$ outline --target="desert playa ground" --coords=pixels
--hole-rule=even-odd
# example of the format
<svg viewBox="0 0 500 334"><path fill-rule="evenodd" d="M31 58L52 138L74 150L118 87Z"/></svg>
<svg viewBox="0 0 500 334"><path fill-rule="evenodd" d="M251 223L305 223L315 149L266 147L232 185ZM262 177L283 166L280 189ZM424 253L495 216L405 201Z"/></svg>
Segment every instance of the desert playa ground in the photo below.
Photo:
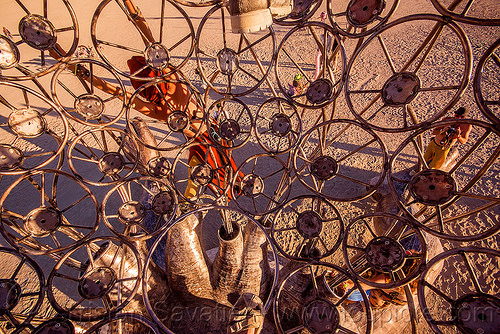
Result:
<svg viewBox="0 0 500 334"><path fill-rule="evenodd" d="M313 28L273 24L271 28L247 36L246 44L254 47L239 58L239 66L245 69L232 76L230 88L238 104L245 107L239 126L249 132L231 152L237 166L247 175L257 164L256 156L274 150L273 138L253 133L252 124L257 124L256 132L268 125L264 107L272 97L282 97L300 67L303 75L311 78L315 75L318 47L314 29L341 41L343 49L332 63L328 76L334 84L332 98L320 108L311 105L304 97L294 99L296 109L289 109L301 118L300 137L288 143L290 150L262 159L257 169L268 176L283 166L294 173L285 183L282 177L265 182L266 190L276 204L288 203L280 211L264 212L269 200L256 203L243 198L231 202L230 206L258 216L267 226L281 252L294 255L303 244L301 233L277 233L293 229L297 212L307 208L307 200L288 201L298 196L315 194L318 187L310 173L306 174L307 157L320 147L339 162L338 173L346 177L329 179L320 186L326 212L333 207L351 238L359 236L360 248L370 230L356 223L358 217L378 212L391 213L404 212L418 223L411 227L423 232L428 248L428 261L446 251L459 248L471 250L467 256L459 253L434 260L428 274L442 293L425 291L425 304L433 318L445 322L450 320L451 308L443 294L455 300L478 291L491 296L489 307L497 312L487 325L498 324L500 289L500 238L497 233L500 223L500 193L499 128L500 74L498 58L485 64L479 86L496 119L483 115L474 96L474 84L480 59L500 37L500 26L473 24L443 18L429 0L401 0L385 25L359 39L335 34L337 28L347 32L345 19L339 18L335 30L319 23L321 11L328 11L326 0L310 19ZM137 0L137 4L153 32L164 30L163 45L177 45L169 55L171 64L182 67L181 71L197 90L206 110L214 111L228 86L227 77L220 74L213 56L226 45L234 49L241 47L240 34L222 34L221 11L206 7L176 7L166 1L164 20L160 20L161 1ZM73 18L62 0L48 2L48 16L58 29L73 26L75 16L78 22L79 45L93 47L92 39L114 43L102 43L99 52L92 50L94 59L104 56L118 74L113 74L105 67L95 65L95 73L110 83L120 85L130 93L134 92L128 73L127 60L145 47L141 37L114 1L105 6L98 1L72 1ZM408 198L409 173L419 162L418 143L428 144L434 125L460 106L467 108L472 129L468 142L457 146L458 155L445 171L452 171L453 186L458 196L443 208L430 204L423 215ZM113 190L114 183L102 184L96 167L75 163L74 167L88 185L61 177L58 193L59 207L65 207L85 196L67 215L74 225L91 226L84 233L95 232L94 237L114 236L119 227L104 223L99 207ZM46 166L72 173L68 160L69 149L76 137L92 127L72 119L64 120L53 110L45 116L51 134L32 139L21 139L18 144L26 152L65 150L64 160L55 159ZM409 73L418 73L419 93L410 103L416 119L411 118L403 108L387 106L377 95L395 72L403 68ZM39 205L40 192L26 181L14 183L20 176L4 174L0 180L3 209L24 216ZM78 89L79 82L71 71L61 71L38 77L39 86L29 80L17 82L38 92L43 88L66 109L73 108L74 98L68 91ZM411 333L409 312L407 306L373 312L373 333ZM108 103L106 111L118 137L123 135L127 120L137 116L145 117L157 140L163 137L165 124L154 122L115 99ZM325 225L322 232L324 263L346 267L339 235L339 225ZM19 40L18 25L25 12L14 0L0 0L0 23ZM204 221L202 246L212 260L219 245L217 231L221 223L216 218ZM495 0L475 0L468 13L469 17L500 19L500 4ZM187 160L187 150L179 147L184 139L180 136L173 136L162 144L161 155L171 163ZM15 307L13 313L22 313L40 301L43 305L33 324L37 325L55 314L46 297L42 301L36 296ZM345 320L350 331L365 332L367 327L361 305L350 305ZM18 88L3 84L0 88L0 95L11 103L14 109L26 107L26 95ZM15 140L7 121L13 108L0 102L0 143L7 144ZM34 71L40 67L40 52L21 44L20 48L22 65ZM19 263L18 257L2 249L0 279L10 277ZM36 273L25 265L17 274L25 289L41 290ZM415 329L418 334L434 332L423 316L415 292L414 305L418 312ZM56 263L52 257L37 254L32 256L48 278ZM60 285L54 293L57 300L78 300L78 295L70 286ZM420 45L440 23L447 20L431 48L418 51ZM67 51L74 43L74 30L60 31L58 42ZM296 268L281 253L274 265L288 271L280 273L280 279ZM51 106L39 96L30 93L31 107L48 110ZM348 0L330 0L332 13L341 13L348 5ZM469 323L476 333L498 333L498 328L481 326ZM460 332L457 327L441 323L439 327L444 334ZM30 1L32 12L42 12L43 1ZM271 315L266 321L265 333L276 333ZM13 333L7 321L0 321L0 332ZM187 321L176 327L180 332L191 333ZM55 138L66 136L68 145L61 148ZM328 272L328 265L313 263L319 272ZM20 74L8 68L1 73L6 77ZM99 149L98 139L88 137L90 146ZM176 180L186 179L188 171L185 167ZM0 247L12 247L0 235ZM48 67L57 63L45 54ZM465 247L483 247L482 254ZM388 0L385 12L394 6L394 1ZM61 238L63 246L71 243L71 238ZM140 176L132 171L119 177ZM375 189L369 185L377 185L377 196L370 196ZM453 1L443 0L443 7L449 6ZM134 312L134 302L125 311ZM231 26L226 11L225 24ZM370 228L375 223L368 217ZM313 126L327 121L317 129ZM127 45L126 50L115 45ZM183 187L180 181L174 187Z"/></svg>

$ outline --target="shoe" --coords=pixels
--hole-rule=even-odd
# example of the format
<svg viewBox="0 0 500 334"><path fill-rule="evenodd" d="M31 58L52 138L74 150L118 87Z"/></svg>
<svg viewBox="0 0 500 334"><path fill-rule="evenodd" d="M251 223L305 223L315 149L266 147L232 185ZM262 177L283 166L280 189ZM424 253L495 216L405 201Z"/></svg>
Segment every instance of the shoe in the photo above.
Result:
<svg viewBox="0 0 500 334"><path fill-rule="evenodd" d="M277 16L280 17L286 16L291 13L293 6L293 0L271 0L270 2L270 6L269 8L273 17Z"/></svg>
<svg viewBox="0 0 500 334"><path fill-rule="evenodd" d="M254 333L259 334L262 329L264 321L264 308L261 299L257 296L251 293L243 293L231 309L229 325L227 329L227 334L233 334L246 332L249 329L255 329Z"/></svg>
<svg viewBox="0 0 500 334"><path fill-rule="evenodd" d="M137 169L140 174L144 175L148 175L147 168L149 163L152 159L159 158L160 156L159 152L144 145L144 143L152 147L158 146L155 138L149 129L146 123L140 118L136 117L130 121L130 125L134 128L135 134L140 140L135 140L139 149L139 152L136 153L135 146L131 144L129 140L134 140L133 138L125 139L124 148L125 154L129 160L134 161L138 159Z"/></svg>
<svg viewBox="0 0 500 334"><path fill-rule="evenodd" d="M268 6L268 0L229 0L228 5L228 9L231 16L232 33L243 33L256 32L264 29L270 26L273 22L271 12Z"/></svg>

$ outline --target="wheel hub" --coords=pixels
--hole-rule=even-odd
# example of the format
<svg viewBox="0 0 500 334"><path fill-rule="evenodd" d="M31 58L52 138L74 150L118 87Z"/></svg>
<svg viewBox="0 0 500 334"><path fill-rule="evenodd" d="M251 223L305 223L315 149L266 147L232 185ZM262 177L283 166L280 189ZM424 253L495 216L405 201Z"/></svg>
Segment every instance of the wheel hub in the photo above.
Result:
<svg viewBox="0 0 500 334"><path fill-rule="evenodd" d="M21 165L23 158L23 153L19 149L8 144L0 144L0 171L6 171L14 169Z"/></svg>
<svg viewBox="0 0 500 334"><path fill-rule="evenodd" d="M226 120L220 124L219 129L219 133L222 139L230 141L235 139L240 133L240 127L238 123L234 120L230 119Z"/></svg>
<svg viewBox="0 0 500 334"><path fill-rule="evenodd" d="M105 267L100 267L92 270L82 277L80 280L78 289L81 296L86 299L96 299L100 298L109 292L113 287L116 281L116 276L114 272L111 268Z"/></svg>
<svg viewBox="0 0 500 334"><path fill-rule="evenodd" d="M225 48L218 52L217 59L217 65L223 75L232 75L238 70L239 66L239 60L236 52L229 48Z"/></svg>
<svg viewBox="0 0 500 334"><path fill-rule="evenodd" d="M14 67L19 61L20 56L19 51L16 45L9 39L3 36L0 36L0 69L8 69Z"/></svg>
<svg viewBox="0 0 500 334"><path fill-rule="evenodd" d="M158 43L153 43L147 47L144 53L144 57L148 65L154 69L161 70L168 66L169 60L169 56L167 48L162 45Z"/></svg>
<svg viewBox="0 0 500 334"><path fill-rule="evenodd" d="M38 237L43 237L48 235L56 230L62 223L62 217L61 213L57 210L51 207L40 207L35 209L28 213L24 219L24 228L32 235Z"/></svg>
<svg viewBox="0 0 500 334"><path fill-rule="evenodd" d="M498 333L500 326L500 299L490 295L467 295L456 301L456 302L452 309L453 318L455 321L456 325L461 332L468 334L475 334Z"/></svg>
<svg viewBox="0 0 500 334"><path fill-rule="evenodd" d="M62 319L53 319L46 322L40 326L36 328L33 332L33 334L75 334L75 329L73 325L70 321Z"/></svg>
<svg viewBox="0 0 500 334"><path fill-rule="evenodd" d="M245 196L250 197L256 197L264 191L264 183L263 179L259 176L255 174L248 174L246 175L245 175L241 182L242 186L242 191Z"/></svg>
<svg viewBox="0 0 500 334"><path fill-rule="evenodd" d="M328 156L320 156L314 160L311 166L311 173L318 179L325 181L330 179L334 177L338 171L338 165L336 161L332 158Z"/></svg>
<svg viewBox="0 0 500 334"><path fill-rule="evenodd" d="M277 136L282 137L287 135L291 130L291 121L289 117L287 115L283 114L277 114L272 117L272 118L270 122L270 128L272 133Z"/></svg>
<svg viewBox="0 0 500 334"><path fill-rule="evenodd" d="M309 85L306 92L306 96L308 101L313 104L320 104L326 102L331 98L333 90L333 86L329 80L325 79L317 79Z"/></svg>
<svg viewBox="0 0 500 334"><path fill-rule="evenodd" d="M404 261L405 250L403 248L398 242L393 239L386 237L379 237L369 242L365 249L365 254L367 261L374 269L385 272L389 272L397 270L403 265Z"/></svg>
<svg viewBox="0 0 500 334"><path fill-rule="evenodd" d="M419 78L415 74L406 72L395 74L389 78L382 88L382 98L387 105L392 106L400 106L405 105L411 102L417 95L419 91L421 83Z"/></svg>
<svg viewBox="0 0 500 334"><path fill-rule="evenodd" d="M99 118L104 111L104 103L101 98L93 94L85 94L78 97L75 101L74 106L77 113L86 119L95 119Z"/></svg>
<svg viewBox="0 0 500 334"><path fill-rule="evenodd" d="M338 311L334 304L326 300L318 299L311 302L304 308L303 313L303 319L305 327L312 333L324 334L325 333L335 333L339 327L340 321L340 316Z"/></svg>
<svg viewBox="0 0 500 334"><path fill-rule="evenodd" d="M348 6L347 11L347 18L350 24L356 27L363 27L369 24L375 20L381 13L385 7L385 1L381 0L351 0Z"/></svg>
<svg viewBox="0 0 500 334"><path fill-rule="evenodd" d="M34 138L40 136L44 132L45 128L45 122L42 116L36 111L32 109L29 108L25 109L19 109L13 112L9 115L8 122L9 128L17 135L27 138Z"/></svg>
<svg viewBox="0 0 500 334"><path fill-rule="evenodd" d="M0 282L0 315L4 315L8 311L12 310L18 303L21 297L21 288L17 282L10 280L2 279Z"/></svg>
<svg viewBox="0 0 500 334"><path fill-rule="evenodd" d="M298 231L302 237L307 239L314 238L319 236L322 230L322 220L318 213L313 211L309 210L299 214L296 223L296 227Z"/></svg>
<svg viewBox="0 0 500 334"><path fill-rule="evenodd" d="M426 205L435 205L444 204L450 201L454 196L456 192L456 184L453 178L447 172L431 169L433 170L425 170L413 176L409 184L410 194L420 203Z"/></svg>
<svg viewBox="0 0 500 334"><path fill-rule="evenodd" d="M214 176L214 174L213 170L210 165L206 164L201 164L194 167L191 172L191 178L195 184L200 185L205 185L209 184L212 180Z"/></svg>
<svg viewBox="0 0 500 334"><path fill-rule="evenodd" d="M188 126L189 122L189 118L186 112L180 111L174 111L168 116L167 120L167 124L171 131L176 132L181 132Z"/></svg>
<svg viewBox="0 0 500 334"><path fill-rule="evenodd" d="M148 162L147 172L150 175L157 178L162 178L168 175L169 172L171 168L169 161L164 157L155 157Z"/></svg>
<svg viewBox="0 0 500 334"><path fill-rule="evenodd" d="M140 203L136 201L128 201L120 206L118 210L118 215L121 221L128 224L136 224L141 222L145 216L146 212L144 206Z"/></svg>
<svg viewBox="0 0 500 334"><path fill-rule="evenodd" d="M123 158L119 153L114 152L110 152L105 154L100 158L99 163L99 168L101 172L107 175L115 175L121 172L124 168L125 162Z"/></svg>
<svg viewBox="0 0 500 334"><path fill-rule="evenodd" d="M171 194L169 192L163 191L155 195L155 196L152 201L152 210L157 214L162 215L169 214L173 211L174 205L174 201Z"/></svg>
<svg viewBox="0 0 500 334"><path fill-rule="evenodd" d="M34 48L38 50L47 50L52 48L56 43L57 39L56 32L55 28L52 23L45 18L39 15L35 14L31 14L22 18L19 24L19 32L22 39L25 43Z"/></svg>

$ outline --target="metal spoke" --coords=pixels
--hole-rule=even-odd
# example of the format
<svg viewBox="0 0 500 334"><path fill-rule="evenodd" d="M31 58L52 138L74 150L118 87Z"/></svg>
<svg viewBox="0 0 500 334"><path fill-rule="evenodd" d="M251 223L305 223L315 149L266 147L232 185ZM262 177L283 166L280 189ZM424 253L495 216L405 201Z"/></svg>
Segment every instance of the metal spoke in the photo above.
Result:
<svg viewBox="0 0 500 334"><path fill-rule="evenodd" d="M12 274L10 279L13 280L14 280L17 275L22 267L26 261L26 259L23 255L20 262L14 271L14 273Z"/></svg>
<svg viewBox="0 0 500 334"><path fill-rule="evenodd" d="M397 73L392 59L388 51L384 41L382 38L381 34L377 35L377 38L382 48L387 61L388 61L389 64L393 74Z"/></svg>
<svg viewBox="0 0 500 334"><path fill-rule="evenodd" d="M100 44L103 44L108 46L117 48L129 51L140 54L143 54L143 51L133 48L115 43L102 40L98 40L96 41Z"/></svg>
<svg viewBox="0 0 500 334"><path fill-rule="evenodd" d="M479 283L479 281L475 271L474 270L466 253L464 252L460 252L460 254L464 261L472 281L477 293L484 293Z"/></svg>

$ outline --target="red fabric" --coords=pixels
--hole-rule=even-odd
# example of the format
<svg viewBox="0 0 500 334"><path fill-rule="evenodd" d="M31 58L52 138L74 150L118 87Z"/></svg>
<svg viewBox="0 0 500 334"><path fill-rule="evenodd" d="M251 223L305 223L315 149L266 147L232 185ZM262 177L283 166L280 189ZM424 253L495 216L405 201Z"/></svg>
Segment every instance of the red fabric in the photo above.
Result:
<svg viewBox="0 0 500 334"><path fill-rule="evenodd" d="M138 94L140 95L149 101L159 106L161 105L162 96L155 86L151 86L144 89ZM146 62L144 57L140 56L134 56L126 62L128 66L131 74L146 66ZM166 73L163 71L152 69L151 67L147 67L135 75L136 77L152 78L160 76ZM137 80L131 79L131 84L136 90L144 84L145 82ZM167 84L161 83L162 84L155 85L161 89L161 93L165 96L167 92Z"/></svg>

